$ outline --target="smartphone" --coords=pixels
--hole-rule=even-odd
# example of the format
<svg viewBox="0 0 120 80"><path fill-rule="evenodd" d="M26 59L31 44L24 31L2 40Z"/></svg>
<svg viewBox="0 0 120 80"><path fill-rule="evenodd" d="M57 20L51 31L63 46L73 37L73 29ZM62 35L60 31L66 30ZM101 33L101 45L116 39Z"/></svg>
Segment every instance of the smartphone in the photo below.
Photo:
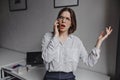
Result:
<svg viewBox="0 0 120 80"><path fill-rule="evenodd" d="M57 28L59 28L59 21L57 20L58 21L57 24L58 24Z"/></svg>

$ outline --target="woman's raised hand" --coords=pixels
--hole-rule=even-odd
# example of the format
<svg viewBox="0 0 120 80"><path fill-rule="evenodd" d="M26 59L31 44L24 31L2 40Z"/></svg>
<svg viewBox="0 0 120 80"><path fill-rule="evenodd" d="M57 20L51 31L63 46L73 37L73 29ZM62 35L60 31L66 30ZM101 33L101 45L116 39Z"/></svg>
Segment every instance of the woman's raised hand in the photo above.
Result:
<svg viewBox="0 0 120 80"><path fill-rule="evenodd" d="M98 40L103 41L110 35L113 30L111 27L111 26L107 27L106 27L105 31L102 31L99 36L98 39Z"/></svg>
<svg viewBox="0 0 120 80"><path fill-rule="evenodd" d="M54 24L54 36L58 37L59 36L59 32L58 28L59 24L57 19Z"/></svg>
<svg viewBox="0 0 120 80"><path fill-rule="evenodd" d="M105 31L102 31L99 36L95 47L97 48L101 48L100 47L103 41L107 38L108 38L108 36L112 33L113 29L112 30L111 26L107 27L106 27Z"/></svg>

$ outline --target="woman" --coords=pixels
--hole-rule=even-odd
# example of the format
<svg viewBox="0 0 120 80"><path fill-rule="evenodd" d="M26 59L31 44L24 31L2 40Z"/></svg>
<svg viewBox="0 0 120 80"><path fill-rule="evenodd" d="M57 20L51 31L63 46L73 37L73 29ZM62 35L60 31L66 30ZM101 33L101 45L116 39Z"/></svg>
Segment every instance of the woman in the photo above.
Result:
<svg viewBox="0 0 120 80"><path fill-rule="evenodd" d="M111 27L106 28L106 32L102 32L98 38L98 39L95 46L92 50L91 53L88 54L84 46L83 45L82 41L76 36L72 34L76 29L76 17L74 11L70 8L65 8L61 9L58 15L57 19L54 24L54 30L53 32L49 32L45 34L42 40L42 57L44 61L46 69L47 70L45 75L44 80L75 80L75 75L74 77L73 71L75 71L78 65L79 59L83 59L81 60L89 66L92 66L96 64L97 60L99 59L100 47L103 41L110 35L112 31Z"/></svg>

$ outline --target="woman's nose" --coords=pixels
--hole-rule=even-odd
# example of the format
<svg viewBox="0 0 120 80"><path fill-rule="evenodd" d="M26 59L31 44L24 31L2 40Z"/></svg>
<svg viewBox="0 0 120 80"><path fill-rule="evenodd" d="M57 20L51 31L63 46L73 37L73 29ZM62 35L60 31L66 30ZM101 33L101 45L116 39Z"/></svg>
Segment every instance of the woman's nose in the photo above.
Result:
<svg viewBox="0 0 120 80"><path fill-rule="evenodd" d="M66 22L66 20L67 19L63 18L62 22Z"/></svg>

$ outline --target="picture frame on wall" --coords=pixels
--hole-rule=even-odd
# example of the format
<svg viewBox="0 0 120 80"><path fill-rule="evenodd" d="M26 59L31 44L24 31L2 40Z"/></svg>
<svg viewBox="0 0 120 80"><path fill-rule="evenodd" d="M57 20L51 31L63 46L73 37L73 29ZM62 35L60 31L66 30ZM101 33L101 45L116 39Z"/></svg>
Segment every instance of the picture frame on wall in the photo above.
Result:
<svg viewBox="0 0 120 80"><path fill-rule="evenodd" d="M9 10L12 11L18 11L27 10L27 0L9 0Z"/></svg>
<svg viewBox="0 0 120 80"><path fill-rule="evenodd" d="M79 4L79 0L54 0L54 8L69 7L76 6L80 5Z"/></svg>

